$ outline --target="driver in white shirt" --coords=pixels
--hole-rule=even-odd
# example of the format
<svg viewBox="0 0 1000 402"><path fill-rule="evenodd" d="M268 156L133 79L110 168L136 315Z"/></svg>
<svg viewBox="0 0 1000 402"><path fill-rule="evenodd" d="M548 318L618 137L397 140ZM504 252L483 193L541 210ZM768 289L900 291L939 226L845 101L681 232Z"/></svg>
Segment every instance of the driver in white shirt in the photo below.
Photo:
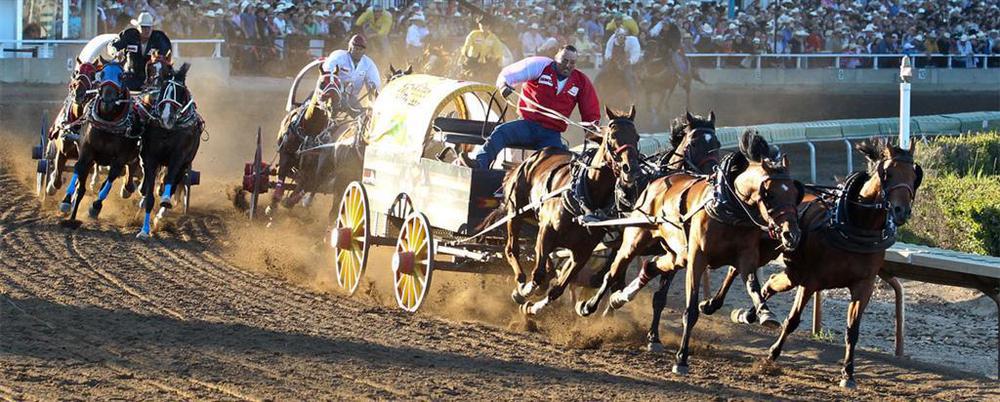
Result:
<svg viewBox="0 0 1000 402"><path fill-rule="evenodd" d="M368 86L370 96L373 100L381 88L381 80L378 69L372 59L365 55L366 49L366 39L360 35L353 35L350 40L348 50L335 50L327 57L322 66L324 72L332 72L339 66L339 77L346 87L351 100L355 106L359 106L358 97L363 87Z"/></svg>

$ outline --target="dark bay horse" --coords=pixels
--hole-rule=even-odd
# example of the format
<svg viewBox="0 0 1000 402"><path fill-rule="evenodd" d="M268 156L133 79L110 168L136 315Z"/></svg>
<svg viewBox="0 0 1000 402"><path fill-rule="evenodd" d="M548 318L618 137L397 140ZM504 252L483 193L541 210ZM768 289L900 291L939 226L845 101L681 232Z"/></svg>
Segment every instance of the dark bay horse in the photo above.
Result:
<svg viewBox="0 0 1000 402"><path fill-rule="evenodd" d="M589 259L598 243L604 238L605 230L588 230L575 219L580 215L577 199L598 209L614 203L614 191L619 182L626 184L633 182L639 169L637 145L639 137L634 124L635 110L633 106L628 114L620 115L606 108L609 123L602 134L588 133L588 140L600 144L588 165L577 159L573 153L553 148L545 148L525 160L504 179L504 193L507 199L503 208L510 216L533 202L543 201L533 214L539 222L535 248L537 258L530 283L520 264L518 238L525 216L515 216L507 222L507 238L505 254L518 282L512 296L517 303L530 296L532 292L547 280L551 252L557 247L568 248L571 254L568 267L561 271L555 285L550 287L546 297L537 303L523 302L521 311L527 314L536 314L547 304L557 299L568 284ZM574 187L560 196L541 200L542 196L569 186Z"/></svg>
<svg viewBox="0 0 1000 402"><path fill-rule="evenodd" d="M93 98L97 90L95 86L95 78L98 70L96 64L83 62L77 59L77 64L69 84L69 92L61 108L48 132L48 137L51 142L54 152L54 167L50 175L46 191L48 195L53 195L62 187L63 171L68 160L78 158L77 142L80 135L80 130L86 121L84 114L86 103Z"/></svg>
<svg viewBox="0 0 1000 402"><path fill-rule="evenodd" d="M121 75L123 71L122 66L114 62L103 65L99 75L98 95L88 103L86 112L87 129L78 144L79 158L74 167L74 172L60 209L64 213L70 213L68 224L77 225L76 217L79 205L86 192L85 180L95 164L109 166L110 171L89 211L90 218L97 218L102 208L103 201L107 196L115 179L124 173L126 165L135 161L139 151L139 141L135 132L136 120L129 91L122 86Z"/></svg>
<svg viewBox="0 0 1000 402"><path fill-rule="evenodd" d="M857 147L869 161L869 171L855 173L845 182L838 198L825 200L814 195L808 196L800 206L801 224L805 229L802 245L793 251L785 251L783 255L786 268L783 272L771 276L764 286L762 296L766 300L778 293L796 289L795 299L779 337L769 350L768 360L777 359L787 338L799 325L801 315L813 294L824 289L849 288L851 298L847 310L847 325L841 386L851 388L856 386L854 375L854 352L859 336L861 318L873 292L875 279L884 263L885 251L895 241L895 227L906 223L911 213L911 207L923 176L922 168L914 162L912 150L905 150L878 139L860 143ZM772 244L762 244L761 253L770 253L761 260L769 260L777 257ZM894 278L883 278L895 287L899 285Z"/></svg>
<svg viewBox="0 0 1000 402"><path fill-rule="evenodd" d="M661 171L658 178L666 183L670 182L667 176L678 174L695 174L706 175L714 172L718 165L721 145L715 131L716 118L714 112L710 112L708 117L687 113L673 120L669 137L673 149L658 162ZM649 343L655 348L660 345L658 330L661 313L665 306L669 283L673 276L671 272L662 275L660 288L654 294L652 299L653 317L650 330L647 335ZM593 313L598 305L582 302L576 305L577 314L587 316ZM644 256L658 256L665 252L661 244L653 244L638 255ZM605 270L599 273L603 278L610 267L611 260ZM611 284L597 283L595 287L606 287ZM620 246L620 242L611 246L615 251ZM611 257L612 261L617 253L613 252Z"/></svg>
<svg viewBox="0 0 1000 402"><path fill-rule="evenodd" d="M186 78L191 64L184 63L175 71L168 63L164 71L147 81L147 90L151 84L157 88L148 95L141 112L143 124L141 156L143 172L142 189L142 206L145 211L144 223L136 238L145 239L151 237L151 213L154 206L155 185L160 167L166 167L159 204L160 209L156 217L157 222L164 218L167 210L173 207L172 198L175 189L183 183L200 146L201 137L204 127L204 122L198 113L191 93L186 84Z"/></svg>
<svg viewBox="0 0 1000 402"><path fill-rule="evenodd" d="M672 175L651 183L640 198L642 202L632 215L661 219L660 223L643 226L633 226L625 229L621 246L603 287L587 303L594 307L609 290L615 290L610 306L616 309L631 299L656 273L654 269L666 273L666 287L675 271L686 268L686 307L683 320L684 330L673 372L686 375L689 340L698 317L698 286L705 269L733 265L742 276L763 324L776 323L760 295L760 286L756 276L762 235L768 233L779 239L782 247L791 251L797 247L801 235L795 209L804 194L803 186L788 175L787 159L753 130L748 130L741 136L740 151L726 156L714 177L714 183L703 177L684 174ZM643 264L639 277L622 290L607 289L612 285L621 283L620 279L631 260L655 242L663 243L666 253Z"/></svg>

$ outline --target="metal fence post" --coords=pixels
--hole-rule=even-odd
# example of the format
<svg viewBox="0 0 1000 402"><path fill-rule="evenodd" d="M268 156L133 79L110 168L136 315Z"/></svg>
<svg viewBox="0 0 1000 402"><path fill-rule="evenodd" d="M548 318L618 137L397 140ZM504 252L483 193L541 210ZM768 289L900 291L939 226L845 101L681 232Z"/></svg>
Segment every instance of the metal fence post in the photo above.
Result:
<svg viewBox="0 0 1000 402"><path fill-rule="evenodd" d="M878 62L878 56L874 56L873 59L873 69L877 70L879 69Z"/></svg>
<svg viewBox="0 0 1000 402"><path fill-rule="evenodd" d="M846 156L847 162L847 175L853 174L853 150L852 145L849 139L845 139L843 140L846 145L847 157Z"/></svg>
<svg viewBox="0 0 1000 402"><path fill-rule="evenodd" d="M806 144L809 148L810 162L810 173L811 183L815 184L817 180L816 161L816 149L814 145L811 141L807 141Z"/></svg>

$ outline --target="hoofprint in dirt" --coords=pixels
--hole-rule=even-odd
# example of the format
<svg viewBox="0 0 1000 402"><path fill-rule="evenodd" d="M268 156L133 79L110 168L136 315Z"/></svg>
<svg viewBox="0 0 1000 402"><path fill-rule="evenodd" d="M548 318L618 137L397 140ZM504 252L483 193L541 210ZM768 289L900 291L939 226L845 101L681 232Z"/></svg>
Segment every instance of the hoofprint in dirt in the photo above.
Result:
<svg viewBox="0 0 1000 402"><path fill-rule="evenodd" d="M280 279L247 271L227 261L221 242L230 236L220 215L192 213L151 243L134 241L130 229L100 223L73 231L60 227L56 219L38 215L37 202L30 197L0 197L0 340L0 396L14 400L79 398L178 399L459 398L466 399L619 399L792 398L796 399L883 398L997 399L1000 395L991 381L938 366L899 361L882 354L861 353L860 389L848 393L836 387L838 346L797 339L789 357L773 368L755 363L772 336L739 329L714 316L698 334L699 359L692 360L692 376L679 378L669 374L669 355L654 356L634 348L576 349L553 343L544 334L517 332L478 322L456 322L420 314L412 315L369 302L305 290ZM27 194L27 188L9 175L0 172L0 191L6 194Z"/></svg>

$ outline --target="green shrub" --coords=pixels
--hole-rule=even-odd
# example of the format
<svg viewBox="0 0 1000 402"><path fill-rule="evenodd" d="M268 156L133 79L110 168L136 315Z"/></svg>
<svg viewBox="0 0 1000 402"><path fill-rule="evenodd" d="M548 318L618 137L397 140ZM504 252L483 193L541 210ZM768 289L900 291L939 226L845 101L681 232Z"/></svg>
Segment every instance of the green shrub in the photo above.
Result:
<svg viewBox="0 0 1000 402"><path fill-rule="evenodd" d="M931 175L925 178L918 192L912 219L901 230L901 241L985 255L1000 256L1000 176L972 175L961 177L954 175L941 176Z"/></svg>
<svg viewBox="0 0 1000 402"><path fill-rule="evenodd" d="M941 176L951 174L962 176L971 175L984 175L991 176L1000 175L1000 132L990 132L952 137L938 137L924 145L918 145L916 159L926 171L935 173Z"/></svg>

